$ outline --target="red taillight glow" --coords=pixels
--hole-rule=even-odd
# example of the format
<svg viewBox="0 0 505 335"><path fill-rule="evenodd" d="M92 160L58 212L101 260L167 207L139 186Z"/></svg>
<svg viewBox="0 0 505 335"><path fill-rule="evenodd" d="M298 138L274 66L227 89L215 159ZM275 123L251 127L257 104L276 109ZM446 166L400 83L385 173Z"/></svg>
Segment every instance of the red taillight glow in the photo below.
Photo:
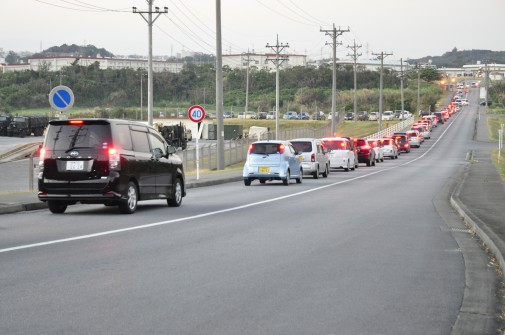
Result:
<svg viewBox="0 0 505 335"><path fill-rule="evenodd" d="M285 148L283 144L279 144L278 147L279 153L282 154L284 153L284 150Z"/></svg>
<svg viewBox="0 0 505 335"><path fill-rule="evenodd" d="M74 125L81 125L83 124L83 120L69 120L69 124Z"/></svg>
<svg viewBox="0 0 505 335"><path fill-rule="evenodd" d="M107 151L109 159L109 168L117 170L120 169L120 157L119 153L116 148L108 148Z"/></svg>
<svg viewBox="0 0 505 335"><path fill-rule="evenodd" d="M39 151L39 171L41 171L41 173L44 169L44 161L47 149L43 147L41 147Z"/></svg>
<svg viewBox="0 0 505 335"><path fill-rule="evenodd" d="M315 154L313 152L311 155L311 162L315 162L316 160Z"/></svg>
<svg viewBox="0 0 505 335"><path fill-rule="evenodd" d="M252 143L249 147L248 152L250 155L253 149L253 145Z"/></svg>
<svg viewBox="0 0 505 335"><path fill-rule="evenodd" d="M46 152L46 150L43 146L41 149L40 147L39 154L40 160L44 160Z"/></svg>

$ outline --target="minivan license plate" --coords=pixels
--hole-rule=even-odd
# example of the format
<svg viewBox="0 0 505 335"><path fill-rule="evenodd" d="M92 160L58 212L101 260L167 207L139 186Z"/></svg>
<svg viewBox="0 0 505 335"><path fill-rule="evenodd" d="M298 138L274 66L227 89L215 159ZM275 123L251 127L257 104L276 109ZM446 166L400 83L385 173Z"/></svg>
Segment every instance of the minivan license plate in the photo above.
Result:
<svg viewBox="0 0 505 335"><path fill-rule="evenodd" d="M84 161L67 161L66 165L66 169L69 170L77 171L82 170L84 169L83 162Z"/></svg>
<svg viewBox="0 0 505 335"><path fill-rule="evenodd" d="M259 167L259 173L268 173L270 172L270 168L268 167Z"/></svg>

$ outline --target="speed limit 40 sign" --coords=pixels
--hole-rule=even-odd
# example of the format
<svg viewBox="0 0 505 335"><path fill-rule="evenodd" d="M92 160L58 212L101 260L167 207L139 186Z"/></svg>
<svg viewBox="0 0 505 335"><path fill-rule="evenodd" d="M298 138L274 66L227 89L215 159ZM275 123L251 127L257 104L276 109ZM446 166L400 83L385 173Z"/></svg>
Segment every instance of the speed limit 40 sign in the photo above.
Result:
<svg viewBox="0 0 505 335"><path fill-rule="evenodd" d="M193 105L195 106L191 106L188 110L188 118L192 121L198 123L202 121L205 117L205 110L202 106L198 105Z"/></svg>

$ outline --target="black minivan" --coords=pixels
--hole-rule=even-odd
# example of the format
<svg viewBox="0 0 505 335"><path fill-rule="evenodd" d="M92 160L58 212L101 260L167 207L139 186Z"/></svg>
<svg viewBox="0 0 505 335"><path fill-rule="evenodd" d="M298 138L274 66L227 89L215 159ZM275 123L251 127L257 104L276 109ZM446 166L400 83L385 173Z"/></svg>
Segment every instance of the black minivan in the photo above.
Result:
<svg viewBox="0 0 505 335"><path fill-rule="evenodd" d="M38 196L41 201L47 201L51 213L64 213L67 207L78 202L89 204L100 203L108 206L117 205L121 213L130 214L135 212L139 200L166 199L169 206L177 207L181 205L182 199L186 194L185 187L185 177L182 161L175 153L175 147L169 146L162 136L153 128L142 123L123 120L94 119L51 120L40 153L38 184L39 191Z"/></svg>

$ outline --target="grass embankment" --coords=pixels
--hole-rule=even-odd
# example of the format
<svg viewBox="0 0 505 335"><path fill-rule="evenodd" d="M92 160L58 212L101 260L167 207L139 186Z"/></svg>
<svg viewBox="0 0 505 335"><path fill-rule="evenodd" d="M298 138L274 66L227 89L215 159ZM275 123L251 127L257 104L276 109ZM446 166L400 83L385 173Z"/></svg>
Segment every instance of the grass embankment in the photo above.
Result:
<svg viewBox="0 0 505 335"><path fill-rule="evenodd" d="M489 131L489 136L490 140L497 142L499 141L498 136L499 135L498 131L501 127L501 124L505 124L505 116L499 116L495 117L491 117L487 118L488 127ZM503 147L500 153L497 149L492 151L492 158L495 165L503 180L505 181L505 151ZM505 114L505 109L499 109L494 108L493 110L494 114ZM501 140L505 140L505 137Z"/></svg>
<svg viewBox="0 0 505 335"><path fill-rule="evenodd" d="M379 125L377 121L344 121L342 124L338 125L336 130L337 136L362 137L372 134L378 131L378 127ZM330 125L332 121L306 120L279 120L279 127L282 129L292 129L303 128L318 129ZM225 119L223 123L227 124L242 125L245 131L247 130L252 126L266 127L275 130L275 120L262 120L240 119L234 118L232 119ZM383 129L391 126L399 121L384 122L382 123Z"/></svg>

